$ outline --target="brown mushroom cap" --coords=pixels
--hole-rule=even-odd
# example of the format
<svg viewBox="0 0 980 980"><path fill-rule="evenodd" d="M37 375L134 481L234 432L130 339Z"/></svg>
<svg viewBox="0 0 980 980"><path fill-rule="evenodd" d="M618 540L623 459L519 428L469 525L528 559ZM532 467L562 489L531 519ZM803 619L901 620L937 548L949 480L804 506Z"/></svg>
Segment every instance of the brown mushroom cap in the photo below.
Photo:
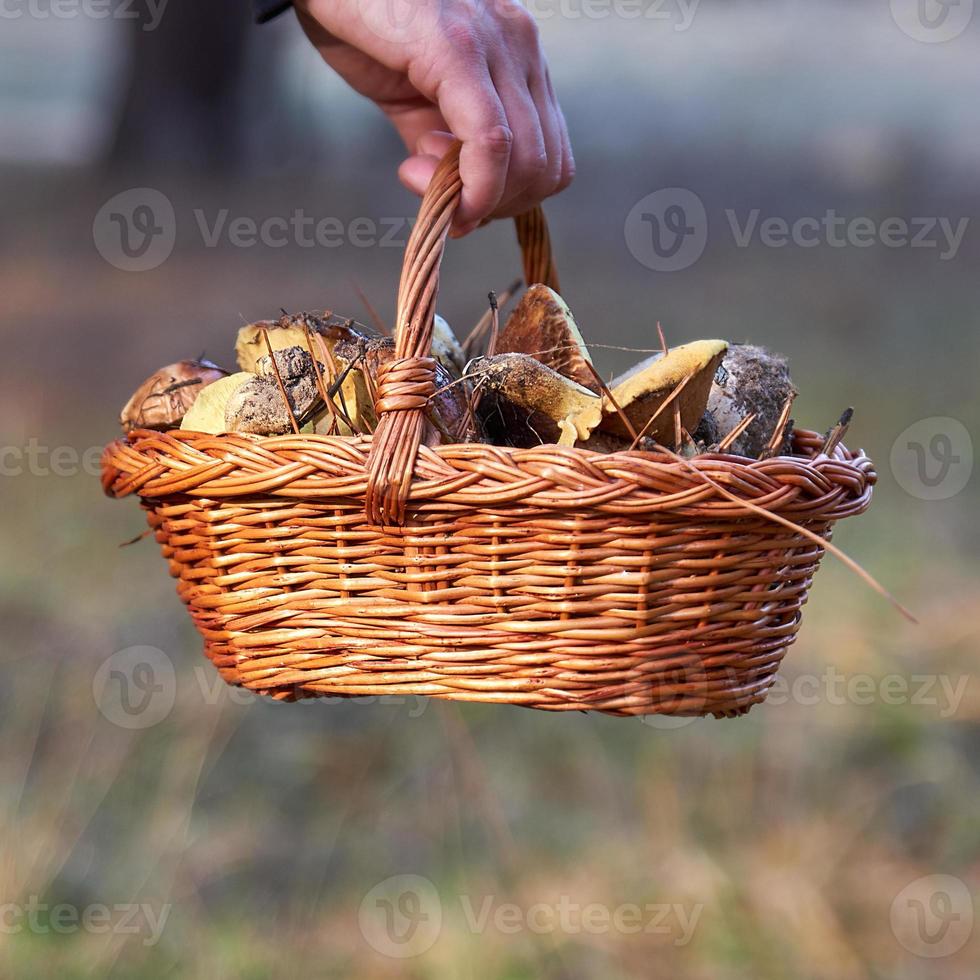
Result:
<svg viewBox="0 0 980 980"><path fill-rule="evenodd" d="M485 427L495 442L525 448L545 443L571 443L579 439L586 440L601 416L601 400L596 394L525 353L507 353L476 359L468 369L477 379L483 394L480 401L480 415Z"/></svg>
<svg viewBox="0 0 980 980"><path fill-rule="evenodd" d="M120 417L120 423L125 432L135 428L163 430L179 427L186 413L206 386L226 376L227 372L206 360L183 360L159 369L142 383L123 408Z"/></svg>
<svg viewBox="0 0 980 980"><path fill-rule="evenodd" d="M599 390L594 375L590 368L591 358L567 304L555 291L538 283L527 290L509 317L498 339L495 353L518 353L529 354L546 366L592 391Z"/></svg>

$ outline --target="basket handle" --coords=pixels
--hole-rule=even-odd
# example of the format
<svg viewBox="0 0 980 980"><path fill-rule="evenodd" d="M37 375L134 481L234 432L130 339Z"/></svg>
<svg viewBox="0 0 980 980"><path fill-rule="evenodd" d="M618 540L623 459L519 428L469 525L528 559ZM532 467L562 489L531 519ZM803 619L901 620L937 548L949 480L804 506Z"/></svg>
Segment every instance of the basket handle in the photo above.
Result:
<svg viewBox="0 0 980 980"><path fill-rule="evenodd" d="M459 172L460 141L455 141L438 165L426 191L403 260L396 310L394 358L378 370L375 408L378 419L367 464L365 511L368 521L378 525L399 525L404 522L406 503L423 430L425 405L435 390L435 360L430 356L434 314L439 282L439 270L450 225L461 196L462 184ZM515 219L527 285L543 283L558 291L558 280L543 212L537 207Z"/></svg>
<svg viewBox="0 0 980 980"><path fill-rule="evenodd" d="M557 293L561 293L558 275L553 256L549 231L543 211L539 205L515 217L517 236L522 255L525 285L529 287L536 284L546 284Z"/></svg>

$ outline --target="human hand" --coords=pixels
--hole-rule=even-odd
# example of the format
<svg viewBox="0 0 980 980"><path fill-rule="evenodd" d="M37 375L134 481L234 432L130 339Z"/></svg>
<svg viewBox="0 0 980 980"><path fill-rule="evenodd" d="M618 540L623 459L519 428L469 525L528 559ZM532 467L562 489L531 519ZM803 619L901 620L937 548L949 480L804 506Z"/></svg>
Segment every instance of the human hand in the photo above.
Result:
<svg viewBox="0 0 980 980"><path fill-rule="evenodd" d="M401 181L421 196L453 136L461 140L460 168L463 190L452 233L464 236L486 218L518 215L567 186L574 176L574 163L565 121L554 92L534 20L516 0L294 0L301 25L326 62L357 91L374 101L392 122L410 153L398 170Z"/></svg>

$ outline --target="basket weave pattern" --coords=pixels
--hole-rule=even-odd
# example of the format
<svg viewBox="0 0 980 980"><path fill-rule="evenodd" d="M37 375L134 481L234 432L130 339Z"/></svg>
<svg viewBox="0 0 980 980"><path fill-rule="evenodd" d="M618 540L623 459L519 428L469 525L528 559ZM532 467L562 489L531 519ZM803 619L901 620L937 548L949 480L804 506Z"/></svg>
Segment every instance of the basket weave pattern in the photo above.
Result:
<svg viewBox="0 0 980 980"><path fill-rule="evenodd" d="M762 700L800 624L800 611L823 549L786 527L745 511L669 457L637 452L606 455L550 446L521 451L476 445L421 448L406 526L381 528L366 521L363 508L369 440L319 436L254 438L141 431L107 449L106 487L115 496L138 493L211 658L225 680L272 696L422 694L445 698L516 703L551 710L592 709L615 713L732 714ZM831 458L780 457L750 462L724 455L696 458L692 468L756 504L825 535L834 521L865 509L875 475L869 460L838 447ZM823 437L798 431L796 449L816 453Z"/></svg>
<svg viewBox="0 0 980 980"><path fill-rule="evenodd" d="M443 243L459 191L458 167L451 154L431 183L408 247L399 295L396 359L378 387L382 420L373 437L207 435L190 432L137 430L105 448L103 489L116 497L137 493L210 656L225 681L277 698L395 694L515 704L551 710L597 710L614 714L737 715L763 700L800 625L801 609L824 550L814 540L731 499L732 495L828 540L833 523L867 508L876 476L870 459L839 446L824 455L822 435L797 430L792 455L756 460L719 453L682 461L668 454L637 451L606 454L550 445L520 450L477 444L419 446L421 408L431 385L429 344ZM526 269L557 284L542 216L517 221Z"/></svg>

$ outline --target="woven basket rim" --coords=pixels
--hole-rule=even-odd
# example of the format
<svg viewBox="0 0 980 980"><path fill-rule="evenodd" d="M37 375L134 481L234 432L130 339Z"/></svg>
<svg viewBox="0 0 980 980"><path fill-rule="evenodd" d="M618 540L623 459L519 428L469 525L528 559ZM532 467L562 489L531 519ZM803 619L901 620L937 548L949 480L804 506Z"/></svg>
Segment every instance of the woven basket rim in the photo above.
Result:
<svg viewBox="0 0 980 980"><path fill-rule="evenodd" d="M721 495L700 473L752 504L799 520L836 520L865 510L877 475L870 459L860 450L852 452L840 444L827 456L820 451L825 436L800 428L794 431L794 453L759 460L725 453L703 454L681 462L666 453L637 450L604 454L584 449L547 444L527 450L476 443L421 447L408 500L414 512L452 507L473 510L511 505L555 511L590 511L631 515L669 511L681 516L728 518L749 516L740 504ZM141 429L109 444L103 454L103 487L110 497L137 494L145 501L181 497L228 500L277 497L318 502L364 500L371 438L315 435L254 436L237 433L214 435L181 430L159 431Z"/></svg>

